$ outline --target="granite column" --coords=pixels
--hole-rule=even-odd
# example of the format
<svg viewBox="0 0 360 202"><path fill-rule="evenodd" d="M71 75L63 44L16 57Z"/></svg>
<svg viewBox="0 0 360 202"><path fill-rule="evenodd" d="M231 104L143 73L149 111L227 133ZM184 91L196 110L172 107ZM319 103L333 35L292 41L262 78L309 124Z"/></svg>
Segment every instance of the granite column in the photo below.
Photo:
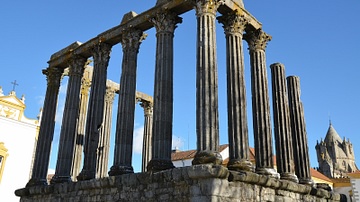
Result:
<svg viewBox="0 0 360 202"><path fill-rule="evenodd" d="M280 179L293 181L294 182L298 182L298 178L295 174L293 150L290 123L289 110L288 99L286 89L285 68L283 64L279 63L275 63L270 66L271 70L272 82L273 113L274 123L274 130L276 150L276 158L277 170L280 175Z"/></svg>
<svg viewBox="0 0 360 202"><path fill-rule="evenodd" d="M98 150L97 159L96 178L100 178L107 177L109 156L110 142L110 136L112 121L112 113L113 103L115 95L115 91L112 87L107 87L105 97L103 123L103 127L101 127L100 134Z"/></svg>
<svg viewBox="0 0 360 202"><path fill-rule="evenodd" d="M228 122L229 155L228 168L232 170L239 170L254 171L254 168L249 158L249 151L248 128L247 118L246 99L246 94L244 68L243 38L243 34L247 21L243 16L234 12L217 18L221 24L222 23L225 31L226 39L226 53L227 75L227 90Z"/></svg>
<svg viewBox="0 0 360 202"><path fill-rule="evenodd" d="M252 106L253 114L253 126L255 147L256 165L256 172L260 174L269 175L277 178L279 177L274 168L272 139L270 117L270 110L267 75L266 69L265 50L267 42L271 40L271 36L260 30L251 31L245 34L244 38L248 43L250 55L251 71Z"/></svg>
<svg viewBox="0 0 360 202"><path fill-rule="evenodd" d="M112 46L108 44L100 42L92 48L93 53L94 65L92 78L92 82L89 101L88 108L86 126L85 142L84 151L84 159L83 168L79 175L77 176L77 180L87 180L95 178L96 170L96 161L98 149L99 137L100 129L103 125L103 120L104 102L106 89L107 71Z"/></svg>
<svg viewBox="0 0 360 202"><path fill-rule="evenodd" d="M146 35L140 30L134 29L130 29L125 31L122 37L123 56L122 67L122 71L120 80L120 84L118 104L117 122L116 129L115 139L114 160L113 165L110 169L109 174L111 176L119 175L129 173L133 173L132 160L133 141L134 119L136 96L136 80L137 60L137 56L141 42L145 39Z"/></svg>
<svg viewBox="0 0 360 202"><path fill-rule="evenodd" d="M147 166L147 170L152 171L159 171L167 169L174 168L174 166L171 160L172 132L173 110L173 41L175 28L177 23L181 23L183 20L174 13L166 12L157 14L151 21L154 25L156 29L156 57L155 72L154 95L153 121L152 144L152 157Z"/></svg>
<svg viewBox="0 0 360 202"><path fill-rule="evenodd" d="M300 99L300 81L299 77L295 76L289 76L287 78L288 92L290 115L291 131L292 135L294 152L295 168L295 172L301 184L306 184L312 186L314 183L311 178L310 167L310 163L308 149L305 121L303 107L302 103Z"/></svg>
<svg viewBox="0 0 360 202"><path fill-rule="evenodd" d="M26 186L27 187L39 185L47 185L47 174L49 163L51 147L54 134L55 119L56 113L56 109L58 100L58 96L61 78L64 70L56 67L50 67L42 71L47 76L47 88L44 103L42 114L42 120L40 125L40 129L37 142L33 167L31 179L29 181Z"/></svg>
<svg viewBox="0 0 360 202"><path fill-rule="evenodd" d="M91 83L90 76L90 72L92 75L92 71L93 70L89 71L89 68L86 68L82 79L82 83L80 93L80 101L79 116L77 122L77 131L75 135L74 152L73 162L72 169L71 174L72 172L72 180L74 181L78 180L75 177L79 175L82 158L83 149L85 132L86 118L87 110L88 106L89 92Z"/></svg>
<svg viewBox="0 0 360 202"><path fill-rule="evenodd" d="M76 129L77 121L79 114L79 109L81 81L87 59L80 56L73 56L70 60L69 75L69 79L67 87L66 99L65 104L63 115L58 152L55 174L51 179L51 183L56 183L71 182L71 170L73 158L74 144Z"/></svg>
<svg viewBox="0 0 360 202"><path fill-rule="evenodd" d="M217 9L221 2L217 0L195 0L195 7L197 19L197 44L196 79L196 122L197 144L197 152L192 163L193 165L210 163L218 165L222 164L222 158L219 152L219 128L218 105L218 77L217 66L216 43L216 31L215 20Z"/></svg>
<svg viewBox="0 0 360 202"><path fill-rule="evenodd" d="M148 163L151 159L152 155L152 138L153 140L152 133L153 113L153 106L152 102L141 100L141 104L140 102L141 107L143 107L144 111L144 126L143 139L142 158L142 172L146 172Z"/></svg>

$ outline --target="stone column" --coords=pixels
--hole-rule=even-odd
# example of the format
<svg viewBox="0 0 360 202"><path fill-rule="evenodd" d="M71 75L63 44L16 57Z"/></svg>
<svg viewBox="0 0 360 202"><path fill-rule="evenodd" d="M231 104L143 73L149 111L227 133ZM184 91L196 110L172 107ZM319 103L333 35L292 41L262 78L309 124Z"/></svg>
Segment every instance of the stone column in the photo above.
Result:
<svg viewBox="0 0 360 202"><path fill-rule="evenodd" d="M104 114L103 127L101 127L100 132L100 137L98 149L97 160L96 178L100 178L107 177L108 167L109 156L110 142L110 135L112 119L112 113L113 103L115 95L115 90L110 87L109 86L106 90L105 100L104 107Z"/></svg>
<svg viewBox="0 0 360 202"><path fill-rule="evenodd" d="M120 80L120 86L118 104L118 109L115 141L114 160L113 165L110 169L109 174L111 176L129 173L133 173L132 160L133 137L135 104L136 100L136 80L137 58L138 51L142 40L147 36L140 30L130 29L123 34L121 44L122 42L123 51L122 72Z"/></svg>
<svg viewBox="0 0 360 202"><path fill-rule="evenodd" d="M274 130L276 150L276 156L277 170L280 175L280 179L293 181L294 182L298 182L298 178L295 174L293 150L291 132L291 127L290 123L289 110L288 99L286 89L285 68L283 64L279 63L275 63L270 65L272 78L273 110L274 126Z"/></svg>
<svg viewBox="0 0 360 202"><path fill-rule="evenodd" d="M274 168L272 139L270 117L270 108L268 90L268 84L266 68L265 53L265 49L268 41L271 40L271 36L260 30L251 31L245 34L244 38L247 42L249 47L251 68L251 78L252 98L253 120L253 126L255 147L256 165L256 173L269 175L277 178L278 176Z"/></svg>
<svg viewBox="0 0 360 202"><path fill-rule="evenodd" d="M47 174L49 162L51 148L54 132L56 109L58 100L58 96L61 78L64 70L56 67L50 67L42 71L47 77L47 88L44 103L42 115L42 120L40 125L40 129L36 148L31 179L29 181L26 186L27 187L39 185L47 185Z"/></svg>
<svg viewBox="0 0 360 202"><path fill-rule="evenodd" d="M249 156L248 125L247 120L246 97L246 90L245 85L243 45L242 41L243 37L243 34L247 21L244 17L236 13L230 13L217 18L221 24L222 23L225 31L226 39L226 50L227 72L227 94L228 116L228 128L229 150L229 157L228 168L232 170L239 170L254 171L254 167L250 161Z"/></svg>
<svg viewBox="0 0 360 202"><path fill-rule="evenodd" d="M197 38L196 91L196 120L197 142L197 152L192 163L193 165L210 163L220 165L222 162L222 157L218 151L219 147L219 131L218 108L218 80L216 48L216 33L215 20L217 9L221 2L217 0L196 0L195 5L197 20Z"/></svg>
<svg viewBox="0 0 360 202"><path fill-rule="evenodd" d="M82 79L82 83L80 93L80 103L79 116L77 122L77 131L75 135L74 152L73 162L72 169L71 174L72 172L72 180L76 182L76 176L78 176L80 172L80 168L82 160L83 147L84 143L85 130L86 118L88 106L89 92L91 83L90 78L91 77L87 77L89 73L88 68L87 68Z"/></svg>
<svg viewBox="0 0 360 202"><path fill-rule="evenodd" d="M152 155L152 134L153 114L153 105L150 101L141 100L141 104L140 102L141 107L143 107L144 111L144 126L143 139L142 158L142 172L146 172L148 163L151 159Z"/></svg>
<svg viewBox="0 0 360 202"><path fill-rule="evenodd" d="M154 88L154 104L153 125L152 154L152 158L148 164L147 169L150 171L158 171L173 168L175 168L171 160L172 132L173 108L173 40L176 24L182 22L182 18L173 13L160 13L150 20L154 25L156 29L156 36L157 40L156 51L155 77Z"/></svg>
<svg viewBox="0 0 360 202"><path fill-rule="evenodd" d="M85 144L84 151L84 161L82 170L77 178L79 180L87 180L95 178L96 170L96 162L99 139L100 128L102 127L103 123L104 100L105 96L107 75L107 70L109 59L110 59L111 45L104 43L99 43L93 47L92 51L93 51L94 66L93 70L92 83L88 107L86 126Z"/></svg>
<svg viewBox="0 0 360 202"><path fill-rule="evenodd" d="M85 64L88 59L78 56L74 56L70 59L69 76L69 82L68 80L66 99L63 115L58 152L55 174L51 180L51 184L56 183L71 182L71 171L73 156L74 146L74 142L76 130L77 121L79 113L79 104L80 100L79 97L81 85L81 79L83 75Z"/></svg>
<svg viewBox="0 0 360 202"><path fill-rule="evenodd" d="M310 165L308 149L306 129L305 122L304 113L302 103L300 99L300 81L299 77L295 76L287 76L288 93L290 113L291 131L292 135L294 152L295 168L295 172L301 184L306 184L312 186L314 183L311 178L310 169Z"/></svg>

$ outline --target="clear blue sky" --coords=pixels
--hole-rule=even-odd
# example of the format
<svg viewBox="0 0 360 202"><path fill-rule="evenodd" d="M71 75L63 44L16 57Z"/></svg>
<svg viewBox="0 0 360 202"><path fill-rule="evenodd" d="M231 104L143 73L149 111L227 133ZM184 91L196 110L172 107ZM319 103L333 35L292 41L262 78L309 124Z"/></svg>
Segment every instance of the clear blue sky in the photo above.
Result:
<svg viewBox="0 0 360 202"><path fill-rule="evenodd" d="M359 140L360 106L360 97L358 87L360 48L360 1L355 0L341 1L310 0L300 1L291 1L279 0L275 1L245 0L245 8L263 23L263 30L274 37L266 50L267 66L278 61L285 65L287 75L298 75L301 80L301 98L304 105L311 163L312 168L317 166L315 147L316 141L324 138L328 128L330 116L333 125L341 137L349 138L354 145L355 155L360 163L360 146L356 144ZM155 5L155 0L110 1L79 0L75 1L47 1L43 0L33 1L3 1L0 7L1 42L0 49L0 59L1 63L0 84L7 95L12 89L12 81L16 80L19 84L16 88L17 96L26 95L26 117L36 118L43 103L46 87L46 78L40 71L47 67L47 62L52 54L75 41L85 42L102 32L119 24L124 14L131 10L140 13ZM173 130L174 140L182 150L195 149L196 142L195 125L195 76L196 20L194 11L182 15L183 23L179 25L175 32L174 71L174 117ZM147 30L148 38L141 44L138 62L138 75L137 90L152 95L153 90L155 51L155 29ZM217 32L219 83L220 138L221 144L227 143L225 52L225 39L221 25L217 25ZM119 83L122 57L121 45L113 46L108 72L108 78ZM249 61L246 42L245 47L246 80L248 97L249 133L252 138ZM136 107L135 131L141 131L143 124L143 113L141 107ZM58 116L53 149L57 150L59 127L62 118ZM134 154L134 170L140 170L139 154ZM60 93L59 108L63 107L64 93ZM49 167L55 168L54 154ZM66 92L64 85L61 92ZM270 79L270 71L268 67L268 76ZM253 146L253 140L249 145Z"/></svg>

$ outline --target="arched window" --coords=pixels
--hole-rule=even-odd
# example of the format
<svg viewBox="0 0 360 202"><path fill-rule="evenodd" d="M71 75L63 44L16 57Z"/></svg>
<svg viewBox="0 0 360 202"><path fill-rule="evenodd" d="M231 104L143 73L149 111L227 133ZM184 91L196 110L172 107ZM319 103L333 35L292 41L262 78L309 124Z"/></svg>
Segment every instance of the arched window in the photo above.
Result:
<svg viewBox="0 0 360 202"><path fill-rule="evenodd" d="M7 157L9 155L8 153L8 149L5 148L7 147L5 147L3 142L0 142L0 182L1 184L2 175L3 177L3 172L4 170Z"/></svg>

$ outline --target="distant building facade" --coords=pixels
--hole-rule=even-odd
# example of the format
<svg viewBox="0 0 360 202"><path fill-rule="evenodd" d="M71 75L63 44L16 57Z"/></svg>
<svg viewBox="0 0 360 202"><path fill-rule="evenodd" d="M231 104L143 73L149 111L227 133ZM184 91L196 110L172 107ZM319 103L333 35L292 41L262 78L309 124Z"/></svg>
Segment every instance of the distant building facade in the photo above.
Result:
<svg viewBox="0 0 360 202"><path fill-rule="evenodd" d="M341 139L339 135L336 131L331 123L330 123L325 139L318 142L315 147L316 149L319 166L319 171L325 175L330 178L346 177L347 173L351 173L359 169L356 166L354 153L353 146L349 139Z"/></svg>
<svg viewBox="0 0 360 202"><path fill-rule="evenodd" d="M19 198L15 196L14 191L25 184L26 184L29 179L31 172L34 150L39 129L39 121L40 117L37 119L29 119L24 116L25 104L25 99L23 95L20 99L16 97L15 91L11 91L8 95L4 95L1 86L0 88L0 201L19 201Z"/></svg>

